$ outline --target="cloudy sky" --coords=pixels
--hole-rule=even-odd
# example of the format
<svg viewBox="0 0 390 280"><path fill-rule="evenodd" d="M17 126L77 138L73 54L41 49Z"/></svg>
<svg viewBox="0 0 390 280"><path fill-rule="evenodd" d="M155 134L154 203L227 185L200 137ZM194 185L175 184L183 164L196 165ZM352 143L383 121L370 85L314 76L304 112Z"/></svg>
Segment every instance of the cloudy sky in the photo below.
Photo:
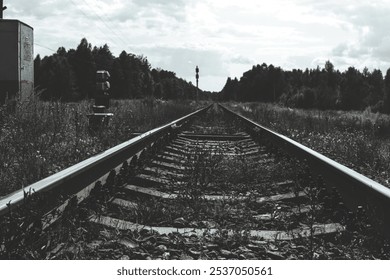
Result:
<svg viewBox="0 0 390 280"><path fill-rule="evenodd" d="M200 72L199 86L205 90L220 91L228 76L240 78L243 72L250 69L252 65L264 63L280 66L284 69L322 67L326 60L330 60L337 69L344 70L350 66L362 69L366 66L370 69L379 68L384 74L390 66L390 0L384 0L238 0L112 0L108 1L94 0L3 0L8 9L4 13L4 18L20 20L34 27L35 45L35 54L46 55L51 54L63 45L66 49L76 48L82 38L86 37L91 44L100 46L107 43L116 57L122 50L146 56L154 68L158 67L176 72L178 76L195 83L195 66L199 64Z"/></svg>

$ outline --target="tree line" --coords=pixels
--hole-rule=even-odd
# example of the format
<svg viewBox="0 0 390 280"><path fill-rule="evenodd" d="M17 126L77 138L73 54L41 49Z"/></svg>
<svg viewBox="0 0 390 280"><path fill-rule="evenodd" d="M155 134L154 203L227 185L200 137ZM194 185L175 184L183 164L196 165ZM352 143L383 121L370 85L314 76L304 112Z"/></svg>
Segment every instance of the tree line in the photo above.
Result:
<svg viewBox="0 0 390 280"><path fill-rule="evenodd" d="M370 71L365 67L362 72L353 67L349 67L346 71L342 72L335 70L333 64L327 60L323 69L318 68L304 70L296 69L289 71L284 70L281 68L265 64L253 66L251 70L245 72L239 80L228 78L224 87L217 97L221 100L272 102L280 103L289 107L327 109L356 110L363 110L369 107L374 111L390 113L390 68L384 78L381 71L377 69Z"/></svg>
<svg viewBox="0 0 390 280"><path fill-rule="evenodd" d="M43 100L51 100L76 101L95 97L96 87L95 74L97 70L108 70L111 76L109 81L111 86L110 93L111 98L125 99L151 97L165 99L180 99L195 98L197 93L196 88L192 83L177 77L174 72L152 68L146 57L129 53L122 51L117 58L111 52L107 44L99 47L91 45L84 37L76 49L67 50L63 47L59 48L56 53L42 58L38 54L34 61L34 72L35 86L40 95Z"/></svg>

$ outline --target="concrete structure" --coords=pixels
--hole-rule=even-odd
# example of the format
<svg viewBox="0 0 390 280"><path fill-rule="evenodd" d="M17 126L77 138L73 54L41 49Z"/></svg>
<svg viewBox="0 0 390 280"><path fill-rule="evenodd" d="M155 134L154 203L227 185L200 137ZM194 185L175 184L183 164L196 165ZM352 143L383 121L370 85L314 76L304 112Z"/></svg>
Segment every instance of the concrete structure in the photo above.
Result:
<svg viewBox="0 0 390 280"><path fill-rule="evenodd" d="M34 87L34 77L33 28L17 20L8 20L0 19L0 104L4 104L6 98L11 99L25 99L32 94Z"/></svg>

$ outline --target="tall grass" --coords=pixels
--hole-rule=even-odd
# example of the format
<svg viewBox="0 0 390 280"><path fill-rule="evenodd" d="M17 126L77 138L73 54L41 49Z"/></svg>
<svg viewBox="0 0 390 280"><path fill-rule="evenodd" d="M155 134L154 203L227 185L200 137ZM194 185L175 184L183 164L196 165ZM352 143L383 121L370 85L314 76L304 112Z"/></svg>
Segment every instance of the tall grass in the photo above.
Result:
<svg viewBox="0 0 390 280"><path fill-rule="evenodd" d="M33 97L26 101L16 103L16 110L10 110L6 107L0 107L0 196L5 195L39 180L131 138L134 133L144 132L152 128L168 122L187 114L196 109L200 105L184 101L176 102L168 101L164 102L151 99L147 100L118 100L112 101L112 105L109 111L115 114L109 126L92 134L88 131L88 119L86 115L91 112L92 103L85 101L78 103L42 102L37 98Z"/></svg>
<svg viewBox="0 0 390 280"><path fill-rule="evenodd" d="M380 182L385 185L389 185L390 175L389 171L390 167L390 145L388 144L390 137L390 116L369 111L361 112L328 111L310 110L304 110L285 108L274 105L258 103L248 103L244 104L232 104L233 109L267 127L285 135L369 177Z"/></svg>

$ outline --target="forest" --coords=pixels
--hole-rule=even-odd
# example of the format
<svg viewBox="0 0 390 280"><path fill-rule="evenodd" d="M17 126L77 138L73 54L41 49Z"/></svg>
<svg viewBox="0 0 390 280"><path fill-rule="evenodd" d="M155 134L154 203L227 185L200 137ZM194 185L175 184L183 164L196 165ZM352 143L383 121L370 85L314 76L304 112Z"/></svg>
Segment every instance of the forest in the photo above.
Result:
<svg viewBox="0 0 390 280"><path fill-rule="evenodd" d="M326 61L324 68L308 69L304 70L296 69L287 72L279 67L265 64L253 66L252 69L244 73L240 79L234 78L228 78L226 84L218 96L220 100L227 101L256 102L266 102L278 103L284 106L299 108L335 109L342 110L364 110L369 108L374 112L390 113L390 68L384 77L380 70L375 69L371 72L366 68L361 72L353 67L349 67L346 71L342 72L335 70L333 65L330 61Z"/></svg>
<svg viewBox="0 0 390 280"><path fill-rule="evenodd" d="M67 50L63 47L58 48L57 53L41 58L38 54L34 61L34 67L35 85L40 96L44 100L78 101L93 98L95 93L95 71L100 70L108 70L111 75L110 82L111 86L110 93L111 98L122 99L154 98L167 100L200 98L205 99L216 98L220 101L254 102L277 103L286 107L347 110L364 110L369 108L373 112L390 113L390 68L384 77L381 70L375 69L370 71L365 67L362 72L352 66L342 72L334 68L330 61L326 61L324 68L284 70L280 67L265 64L255 65L239 79L228 78L224 87L218 94L213 94L200 90L197 95L197 89L192 83L178 77L174 72L152 67L145 56L132 54L122 50L118 58L113 55L107 44L99 47L91 45L84 37L76 49Z"/></svg>
<svg viewBox="0 0 390 280"><path fill-rule="evenodd" d="M189 99L196 98L196 87L191 83L177 77L174 72L152 68L146 57L129 53L122 51L118 57L114 57L107 44L99 47L91 45L84 37L76 49L67 50L63 47L58 48L57 52L49 56L42 58L38 54L34 61L34 72L35 86L40 95L41 99L46 100L77 101L93 98L96 91L95 89L96 85L95 74L97 70L107 70L110 74L110 97L117 99L135 99L139 98L152 97L160 99ZM199 95L204 94L200 90Z"/></svg>

